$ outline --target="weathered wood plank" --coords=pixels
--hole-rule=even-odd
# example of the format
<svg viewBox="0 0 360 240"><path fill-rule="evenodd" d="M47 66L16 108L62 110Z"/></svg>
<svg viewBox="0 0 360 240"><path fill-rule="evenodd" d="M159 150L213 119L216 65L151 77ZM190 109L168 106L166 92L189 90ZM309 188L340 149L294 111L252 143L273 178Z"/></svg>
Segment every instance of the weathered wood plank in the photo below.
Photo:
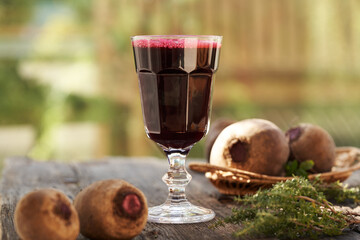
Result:
<svg viewBox="0 0 360 240"><path fill-rule="evenodd" d="M165 200L167 193L167 187L161 180L162 175L167 171L167 161L151 158L111 158L91 162L67 164L52 162L37 162L27 158L20 157L7 159L5 165L0 186L0 191L2 203L1 208L0 222L2 227L2 240L12 240L19 239L14 229L13 220L14 210L17 202L23 195L32 190L38 188L52 187L61 190L72 199L83 188L96 181L105 179L116 178L121 178L131 183L143 191L147 198L149 206L160 204ZM213 230L208 228L215 220L205 223L177 225L148 223L142 233L134 239L180 239L233 239L231 234L236 228L231 225ZM220 195L217 191L202 174L191 172L193 179L187 189L187 194L189 199L192 203L213 209L217 213L217 218L229 215L233 206L230 201L221 201ZM360 234L352 231L347 234L332 239L351 240L349 239L360 239ZM77 240L86 240L86 238L80 235Z"/></svg>
<svg viewBox="0 0 360 240"><path fill-rule="evenodd" d="M121 158L116 158L84 163L64 164L53 162L36 162L26 158L12 158L6 160L0 187L0 191L2 198L1 214L2 234L2 240L11 240L18 239L13 226L13 214L17 202L23 195L32 190L38 188L52 187L61 190L72 199L83 188L95 181L112 178L121 178L133 184L143 191L147 197L149 206L160 204L165 200L167 193L167 187L161 180L162 175L167 171L167 162L156 159L148 158L139 159ZM207 223L180 225L165 225L148 223L142 234L135 239L185 239L198 238L200 235L202 239L231 239L231 232L234 230L232 226L228 229L209 230L208 227L212 222ZM187 190L189 199L194 203L214 209L218 217L228 215L231 210L231 203L222 204L217 199L218 195L214 187L200 174L192 173L193 179ZM79 240L87 239L79 235Z"/></svg>

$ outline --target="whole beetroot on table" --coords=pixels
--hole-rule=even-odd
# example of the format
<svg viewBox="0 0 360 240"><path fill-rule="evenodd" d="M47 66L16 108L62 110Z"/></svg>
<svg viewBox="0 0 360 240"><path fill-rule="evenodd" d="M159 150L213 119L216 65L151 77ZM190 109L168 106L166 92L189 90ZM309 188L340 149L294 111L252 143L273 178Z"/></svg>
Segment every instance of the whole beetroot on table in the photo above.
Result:
<svg viewBox="0 0 360 240"><path fill-rule="evenodd" d="M81 191L76 197L74 201L75 208L78 212L80 221L80 230L81 234L91 239L102 240L113 240L130 239L139 234L146 225L148 210L146 199L143 193L137 188L123 180L102 180L94 183Z"/></svg>
<svg viewBox="0 0 360 240"><path fill-rule="evenodd" d="M67 196L63 193L55 189L42 189L30 192L20 199L16 207L14 217L14 221L15 229L19 236L23 240L75 240L79 234L79 221L77 213Z"/></svg>

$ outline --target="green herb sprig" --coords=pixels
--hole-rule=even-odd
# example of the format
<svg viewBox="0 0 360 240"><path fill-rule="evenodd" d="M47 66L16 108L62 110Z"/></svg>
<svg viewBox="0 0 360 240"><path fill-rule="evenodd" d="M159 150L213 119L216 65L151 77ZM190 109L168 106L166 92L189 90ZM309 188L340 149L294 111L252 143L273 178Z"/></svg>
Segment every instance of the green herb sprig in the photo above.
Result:
<svg viewBox="0 0 360 240"><path fill-rule="evenodd" d="M292 160L292 161L287 162L286 167L285 165L286 176L300 176L307 177L309 173L309 171L313 168L314 164L314 161L310 160L307 160L300 163L296 160Z"/></svg>
<svg viewBox="0 0 360 240"><path fill-rule="evenodd" d="M325 195L328 200L333 201L337 203L352 203L358 205L360 204L360 191L359 187L352 187L350 188L339 181L338 181L331 183L324 183L320 178L316 178L311 182L318 192L322 192Z"/></svg>
<svg viewBox="0 0 360 240"><path fill-rule="evenodd" d="M248 195L242 198L239 197L235 200L241 205L233 210L231 216L217 222L214 226L224 225L226 223L241 224L242 228L233 234L238 237L243 237L247 236L256 237L262 236L267 237L276 237L282 239L296 239L304 237L309 237L315 239L323 235L333 236L342 234L343 230L355 224L360 223L356 216L348 212L345 213L335 210L333 206L326 198L324 193L317 188L321 184L319 183L312 186L311 182L303 177L294 177L293 179L277 183L271 189L263 190L259 190L255 195Z"/></svg>

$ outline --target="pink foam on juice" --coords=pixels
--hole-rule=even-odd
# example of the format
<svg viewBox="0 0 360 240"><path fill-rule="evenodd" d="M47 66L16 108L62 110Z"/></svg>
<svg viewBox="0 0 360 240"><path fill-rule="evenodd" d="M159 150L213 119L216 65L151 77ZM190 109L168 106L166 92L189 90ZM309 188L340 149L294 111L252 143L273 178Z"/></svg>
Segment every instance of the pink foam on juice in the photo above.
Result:
<svg viewBox="0 0 360 240"><path fill-rule="evenodd" d="M181 38L177 39L157 38L153 38L151 39L138 39L133 41L132 44L134 47L145 48L220 48L221 44L217 42L209 40L204 40L193 38Z"/></svg>

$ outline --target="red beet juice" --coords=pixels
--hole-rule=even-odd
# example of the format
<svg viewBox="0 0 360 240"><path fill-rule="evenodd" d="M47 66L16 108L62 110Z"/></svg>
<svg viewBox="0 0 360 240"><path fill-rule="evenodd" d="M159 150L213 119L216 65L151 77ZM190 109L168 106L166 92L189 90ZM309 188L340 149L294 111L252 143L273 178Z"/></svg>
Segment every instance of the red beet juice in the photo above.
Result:
<svg viewBox="0 0 360 240"><path fill-rule="evenodd" d="M141 39L133 41L133 48L135 59L136 70L138 75L144 122L146 128L146 132L149 138L166 148L181 149L188 148L198 141L206 134L208 126L210 110L212 85L213 85L213 75L218 68L219 54L221 48L220 43L190 38L186 39L183 38L175 39L158 38L160 39Z"/></svg>

